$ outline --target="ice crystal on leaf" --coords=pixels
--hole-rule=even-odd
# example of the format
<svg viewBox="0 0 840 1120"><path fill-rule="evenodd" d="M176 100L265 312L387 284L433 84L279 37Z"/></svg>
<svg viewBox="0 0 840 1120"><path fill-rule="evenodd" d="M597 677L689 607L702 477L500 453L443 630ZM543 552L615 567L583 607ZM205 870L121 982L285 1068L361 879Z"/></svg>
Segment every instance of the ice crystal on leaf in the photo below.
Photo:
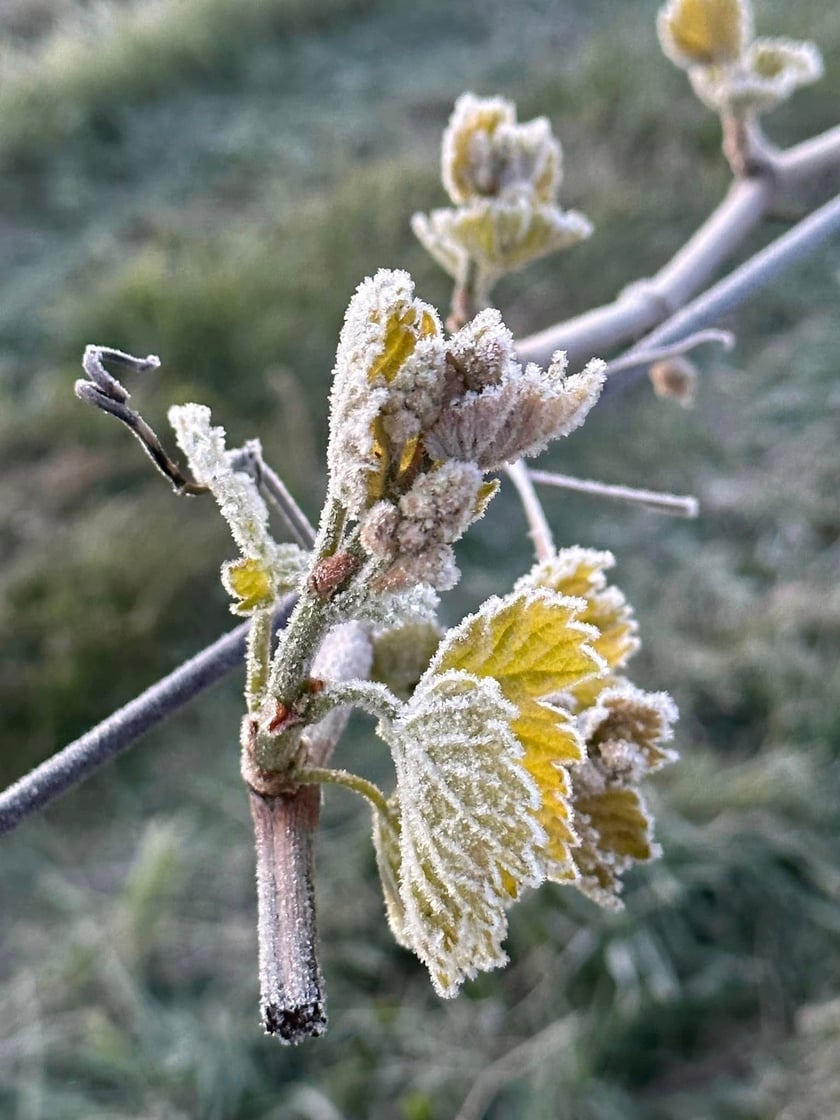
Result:
<svg viewBox="0 0 840 1120"><path fill-rule="evenodd" d="M295 589L308 569L309 555L294 544L277 544L270 533L268 510L253 479L243 471L234 469L225 446L225 429L211 425L211 412L205 405L187 404L169 409L169 417L180 447L187 457L194 479L212 492L242 554L240 559L223 565L222 581L234 600L231 610L235 613L249 615L255 610L271 608L279 594Z"/></svg>
<svg viewBox="0 0 840 1120"><path fill-rule="evenodd" d="M496 309L483 310L453 338L449 353L451 398L424 441L429 452L434 458L453 458L475 462L482 470L493 470L522 457L537 455L553 440L567 435L582 423L600 395L604 379L604 362L594 359L580 373L566 378L566 353L557 351L547 372L532 363L523 370L514 357L513 340ZM475 368L488 370L482 385Z"/></svg>
<svg viewBox="0 0 840 1120"><path fill-rule="evenodd" d="M605 573L615 565L612 553L572 546L558 551L551 559L537 564L517 582L516 589L547 587L565 596L581 598L585 604L580 613L580 620L595 627L599 634L591 644L611 672L624 666L639 647L638 628L633 612L622 591L614 585L609 585ZM591 703L612 678L608 675L590 678L568 691L577 709Z"/></svg>
<svg viewBox="0 0 840 1120"><path fill-rule="evenodd" d="M479 610L446 634L430 664L429 673L458 669L497 681L505 698L515 705L516 715L510 727L524 749L522 764L540 789L541 801L538 817L547 837L543 855L547 877L564 882L576 876L570 859L575 837L568 799L570 789L568 767L584 759L584 743L569 710L551 699L602 673L605 664L593 648L599 632L580 620L585 603L544 589L520 589L505 597L488 599Z"/></svg>
<svg viewBox="0 0 840 1120"><path fill-rule="evenodd" d="M789 97L798 86L818 80L822 73L821 54L813 43L785 39L753 38L753 19L749 0L671 0L659 11L658 32L664 53L677 65L687 70L696 95L713 110L743 117L764 112Z"/></svg>
<svg viewBox="0 0 840 1120"><path fill-rule="evenodd" d="M348 307L336 357L331 405L328 463L335 494L354 518L383 497L389 474L406 472L419 432L437 415L445 350L440 322L434 308L414 297L411 277L404 271L381 270L360 284Z"/></svg>
<svg viewBox="0 0 840 1120"><path fill-rule="evenodd" d="M380 825L377 845L380 863L385 865L385 891L395 935L427 965L435 990L444 997L454 996L463 980L507 963L502 943L507 931L506 909L525 886L536 886L544 879L540 855L544 839L535 814L541 800L536 786L520 762L524 750L511 728L517 709L505 698L498 683L460 670L427 673L399 718L385 730L395 758L399 812L399 906L394 899L395 859L394 839L383 835Z"/></svg>

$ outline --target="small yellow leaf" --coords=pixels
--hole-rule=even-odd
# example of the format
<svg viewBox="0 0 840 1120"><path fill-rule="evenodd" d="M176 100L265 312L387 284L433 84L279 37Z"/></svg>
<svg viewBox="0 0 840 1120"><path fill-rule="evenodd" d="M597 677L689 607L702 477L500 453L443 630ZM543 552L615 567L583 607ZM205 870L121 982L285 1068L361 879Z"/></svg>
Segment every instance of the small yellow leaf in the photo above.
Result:
<svg viewBox="0 0 840 1120"><path fill-rule="evenodd" d="M751 35L751 14L747 0L673 0L660 11L658 26L663 48L672 60L683 66L692 65L708 66L725 64L737 60Z"/></svg>
<svg viewBox="0 0 840 1120"><path fill-rule="evenodd" d="M491 676L498 681L505 696L515 704L560 693L587 677L600 672L602 664L588 644L598 635L578 619L582 604L543 589L516 591L503 598L494 597L486 601L477 613L466 618L459 626L448 632L429 667L438 673L457 668L479 676Z"/></svg>
<svg viewBox="0 0 840 1120"><path fill-rule="evenodd" d="M474 509L474 516L475 520L481 518L484 514L490 502L497 492L500 486L498 478L486 481L479 486Z"/></svg>
<svg viewBox="0 0 840 1120"><path fill-rule="evenodd" d="M565 766L581 761L584 753L580 736L571 716L563 708L543 700L568 691L586 679L599 676L603 664L590 645L598 632L580 622L581 601L565 598L548 589L518 589L503 599L493 598L446 635L430 665L430 673L455 669L497 680L505 698L516 706L517 714L510 726L525 751L522 764L536 782L543 802L537 817L547 836L547 877L564 881L570 874L570 846L574 837L567 800L569 786Z"/></svg>
<svg viewBox="0 0 840 1120"><path fill-rule="evenodd" d="M235 601L232 610L238 614L247 615L257 609L271 606L275 596L273 582L270 570L262 561L254 558L245 558L225 564L222 569L222 580L226 589Z"/></svg>
<svg viewBox="0 0 840 1120"><path fill-rule="evenodd" d="M579 615L580 621L596 627L598 635L592 642L593 648L612 670L623 667L639 647L636 622L632 610L620 589L607 583L605 572L613 566L614 559L611 553L576 547L558 551L552 559L538 564L517 583L517 587L547 587L565 596L582 598L586 605ZM573 691L580 706L590 705L606 682L606 678L592 678Z"/></svg>

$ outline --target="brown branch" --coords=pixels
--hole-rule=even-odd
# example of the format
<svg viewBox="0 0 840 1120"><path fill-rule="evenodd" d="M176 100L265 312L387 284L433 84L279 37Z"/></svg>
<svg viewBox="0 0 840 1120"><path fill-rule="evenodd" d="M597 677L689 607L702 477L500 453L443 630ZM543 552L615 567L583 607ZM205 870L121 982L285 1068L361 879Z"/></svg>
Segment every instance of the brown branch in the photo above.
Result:
<svg viewBox="0 0 840 1120"><path fill-rule="evenodd" d="M249 798L255 836L257 865L259 963L261 1017L265 1031L288 1045L325 1033L327 1022L326 1009L318 947L313 878L313 845L319 817L320 789L316 786L301 786L295 793L267 797L249 789Z"/></svg>
<svg viewBox="0 0 840 1120"><path fill-rule="evenodd" d="M321 791L317 785L305 785L286 793L269 791L279 777L254 768L246 743L243 749L243 773L247 783L254 826L257 870L259 966L262 1022L266 1032L291 1045L324 1033L327 1022L323 979L320 966L313 872L313 841L318 822ZM372 655L371 646L364 626L353 622L334 628L325 639L313 663L314 675L336 681L369 676ZM325 767L347 723L350 711L347 706L334 709L320 722L307 729L302 742L303 766Z"/></svg>

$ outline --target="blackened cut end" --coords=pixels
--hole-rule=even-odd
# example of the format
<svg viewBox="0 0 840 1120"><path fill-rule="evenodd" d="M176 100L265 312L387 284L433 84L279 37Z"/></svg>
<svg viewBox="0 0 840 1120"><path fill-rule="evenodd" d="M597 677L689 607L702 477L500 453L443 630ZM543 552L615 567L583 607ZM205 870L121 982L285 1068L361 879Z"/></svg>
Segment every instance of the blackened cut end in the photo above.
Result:
<svg viewBox="0 0 840 1120"><path fill-rule="evenodd" d="M284 1044L295 1045L309 1038L319 1037L325 1033L327 1025L326 1011L323 1002L316 1001L289 1008L272 1003L263 1006L263 1025L266 1033L275 1036Z"/></svg>

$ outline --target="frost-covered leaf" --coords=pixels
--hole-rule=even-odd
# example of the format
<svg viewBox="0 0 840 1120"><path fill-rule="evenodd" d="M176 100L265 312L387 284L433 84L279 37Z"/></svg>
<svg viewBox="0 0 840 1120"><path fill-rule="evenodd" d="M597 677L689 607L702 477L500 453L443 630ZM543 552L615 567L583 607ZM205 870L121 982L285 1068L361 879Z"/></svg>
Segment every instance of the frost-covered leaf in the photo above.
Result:
<svg viewBox="0 0 840 1120"><path fill-rule="evenodd" d="M723 68L699 67L689 71L690 80L697 96L712 109L718 112L726 111L741 116L766 112L790 97L799 86L819 80L823 71L822 59L819 51L813 43L776 39L759 39L752 43L741 60L735 65Z"/></svg>
<svg viewBox="0 0 840 1120"><path fill-rule="evenodd" d="M581 598L586 604L580 615L580 620L597 628L598 636L592 640L593 648L612 671L622 668L639 648L638 627L632 609L620 589L608 583L605 573L614 566L615 560L611 553L576 547L559 550L550 560L535 564L533 569L517 582L516 588L548 587L565 596ZM578 706L590 705L611 678L601 677L589 680L570 690Z"/></svg>
<svg viewBox="0 0 840 1120"><path fill-rule="evenodd" d="M414 231L425 247L446 270L458 280L462 280L465 262L470 259L478 263L482 271L485 288L489 288L504 272L514 271L543 256L570 246L592 235L592 224L578 211L565 211L554 204L543 203L530 193L524 192L506 199L480 199L457 209L435 209L428 215L416 214L412 221Z"/></svg>
<svg viewBox="0 0 840 1120"><path fill-rule="evenodd" d="M207 407L195 404L172 407L168 414L179 444L186 455L195 480L211 490L242 554L241 558L222 566L222 582L234 601L231 609L235 613L245 615L270 607L278 596L297 588L308 569L310 555L295 544L277 544L270 533L268 510L252 477L244 471L235 469L225 446L225 430L221 427L211 425L211 413Z"/></svg>
<svg viewBox="0 0 840 1120"><path fill-rule="evenodd" d="M333 377L328 458L332 488L341 502L355 518L383 496L389 476L402 470L405 449L414 445L422 428L431 422L437 411L445 358L441 324L434 308L414 297L414 284L406 271L381 270L361 283L350 302L339 341Z"/></svg>
<svg viewBox="0 0 840 1120"><path fill-rule="evenodd" d="M518 459L540 453L550 441L568 435L583 422L600 395L604 379L604 363L594 359L578 374L566 377L566 353L557 352L547 372L530 363L524 370L516 360L512 335L495 309L485 309L452 338L449 353L449 392L438 419L425 438L426 449L435 458L449 458L476 463L481 470L493 470Z"/></svg>
<svg viewBox="0 0 840 1120"><path fill-rule="evenodd" d="M461 203L477 194L484 195L493 193L496 186L492 163L492 138L501 126L512 126L516 120L516 109L513 103L501 98L479 98L467 93L458 98L448 125L443 135L441 169L443 183L454 203Z"/></svg>
<svg viewBox="0 0 840 1120"><path fill-rule="evenodd" d="M752 36L752 12L747 0L671 0L658 13L658 30L663 52L681 67L718 65L736 61Z"/></svg>
<svg viewBox="0 0 840 1120"><path fill-rule="evenodd" d="M274 602L273 582L269 568L262 561L252 558L242 559L229 562L222 566L222 582L234 601L231 608L234 613L248 616L256 609L266 608Z"/></svg>
<svg viewBox="0 0 840 1120"><path fill-rule="evenodd" d="M210 489L231 529L234 538L244 557L268 561L275 545L268 528L268 511L254 481L247 473L233 469L226 452L224 428L211 426L211 414L208 407L196 404L171 407L168 415L179 445L187 457L191 470L196 481Z"/></svg>
<svg viewBox="0 0 840 1120"><path fill-rule="evenodd" d="M596 704L582 714L579 724L587 742L587 761L572 772L572 800L579 843L573 857L581 876L574 885L602 905L615 908L620 905L621 875L635 862L653 859L660 853L653 839L653 822L639 788L642 779L676 758L676 753L664 745L672 736L672 725L677 717L676 708L668 694L643 692L624 681L603 691Z"/></svg>
<svg viewBox="0 0 840 1120"><path fill-rule="evenodd" d="M228 562L222 566L222 583L233 599L231 609L233 613L248 616L256 610L268 608L282 595L298 589L309 569L310 555L294 544L273 545L268 559L246 558Z"/></svg>
<svg viewBox="0 0 840 1120"><path fill-rule="evenodd" d="M400 823L399 896L404 910L396 915L398 934L428 967L435 989L445 998L454 995L463 980L507 962L501 944L507 930L506 909L525 886L538 884L543 878L540 854L545 839L535 817L541 797L521 762L522 747L510 728L517 711L494 680L452 670L426 674L398 719L382 729L392 748L396 767ZM387 880L394 875L393 848L379 838Z"/></svg>
<svg viewBox="0 0 840 1120"><path fill-rule="evenodd" d="M574 875L570 862L570 848L575 838L568 801L569 785L567 767L584 757L583 742L569 711L548 701L602 672L604 664L591 646L598 632L580 621L584 601L566 598L550 590L523 588L503 598L491 598L473 615L445 635L429 666L429 675L456 669L497 681L505 698L516 707L510 727L525 751L522 764L537 785L542 801L538 815L546 836L544 855L547 877L563 881Z"/></svg>
<svg viewBox="0 0 840 1120"><path fill-rule="evenodd" d="M454 203L463 204L479 198L505 197L526 189L540 202L553 202L559 189L562 171L562 151L547 119L543 117L517 124L515 104L500 98L479 98L467 92L457 100L442 142L442 181Z"/></svg>

